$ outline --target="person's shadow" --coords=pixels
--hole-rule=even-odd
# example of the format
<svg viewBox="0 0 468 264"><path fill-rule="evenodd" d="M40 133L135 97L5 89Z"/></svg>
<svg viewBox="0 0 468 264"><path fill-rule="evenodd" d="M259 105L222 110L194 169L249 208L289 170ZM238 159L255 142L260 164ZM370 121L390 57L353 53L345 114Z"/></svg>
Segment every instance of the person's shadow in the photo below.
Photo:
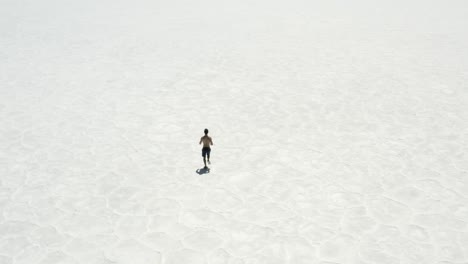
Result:
<svg viewBox="0 0 468 264"><path fill-rule="evenodd" d="M202 169L198 169L197 168L196 173L200 175L206 174L210 172L210 169L208 168L200 168Z"/></svg>

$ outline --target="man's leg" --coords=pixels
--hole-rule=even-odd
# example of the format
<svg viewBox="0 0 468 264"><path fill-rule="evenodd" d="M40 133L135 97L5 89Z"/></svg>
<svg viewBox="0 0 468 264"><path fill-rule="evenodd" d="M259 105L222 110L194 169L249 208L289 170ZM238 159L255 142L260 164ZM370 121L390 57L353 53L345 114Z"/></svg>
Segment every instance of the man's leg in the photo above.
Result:
<svg viewBox="0 0 468 264"><path fill-rule="evenodd" d="M212 164L210 162L210 151L207 152L208 164Z"/></svg>
<svg viewBox="0 0 468 264"><path fill-rule="evenodd" d="M206 154L207 154L205 150L202 150L202 154L205 167L206 168L207 167L206 164Z"/></svg>

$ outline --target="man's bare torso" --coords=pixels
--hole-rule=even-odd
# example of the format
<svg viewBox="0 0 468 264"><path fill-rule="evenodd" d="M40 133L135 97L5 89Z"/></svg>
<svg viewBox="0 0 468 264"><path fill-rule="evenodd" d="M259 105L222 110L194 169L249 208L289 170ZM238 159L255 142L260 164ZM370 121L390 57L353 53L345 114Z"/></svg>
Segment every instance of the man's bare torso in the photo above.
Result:
<svg viewBox="0 0 468 264"><path fill-rule="evenodd" d="M213 143L211 137L205 135L205 136L202 137L200 141L202 144L203 142L203 147L211 147L209 146L214 144Z"/></svg>

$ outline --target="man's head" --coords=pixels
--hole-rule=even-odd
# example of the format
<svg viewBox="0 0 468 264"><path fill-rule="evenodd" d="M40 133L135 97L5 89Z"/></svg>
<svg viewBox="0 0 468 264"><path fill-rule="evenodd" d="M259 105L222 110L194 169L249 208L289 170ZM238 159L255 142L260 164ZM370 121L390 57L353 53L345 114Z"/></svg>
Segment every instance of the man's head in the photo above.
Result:
<svg viewBox="0 0 468 264"><path fill-rule="evenodd" d="M204 134L207 135L208 133L208 129L205 128L204 130Z"/></svg>

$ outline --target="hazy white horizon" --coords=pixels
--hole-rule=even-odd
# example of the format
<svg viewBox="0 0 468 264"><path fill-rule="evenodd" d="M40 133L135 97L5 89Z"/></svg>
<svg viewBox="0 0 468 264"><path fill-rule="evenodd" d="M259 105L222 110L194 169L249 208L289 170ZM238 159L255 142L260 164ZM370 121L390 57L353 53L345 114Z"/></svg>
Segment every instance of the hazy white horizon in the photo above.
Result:
<svg viewBox="0 0 468 264"><path fill-rule="evenodd" d="M314 263L327 264L468 264L468 85L468 4L463 1L209 1L122 1L25 1L1 0L0 9L0 264L116 263L147 264L306 264ZM208 127L213 140L211 173L199 175L195 171L203 166L199 140Z"/></svg>

